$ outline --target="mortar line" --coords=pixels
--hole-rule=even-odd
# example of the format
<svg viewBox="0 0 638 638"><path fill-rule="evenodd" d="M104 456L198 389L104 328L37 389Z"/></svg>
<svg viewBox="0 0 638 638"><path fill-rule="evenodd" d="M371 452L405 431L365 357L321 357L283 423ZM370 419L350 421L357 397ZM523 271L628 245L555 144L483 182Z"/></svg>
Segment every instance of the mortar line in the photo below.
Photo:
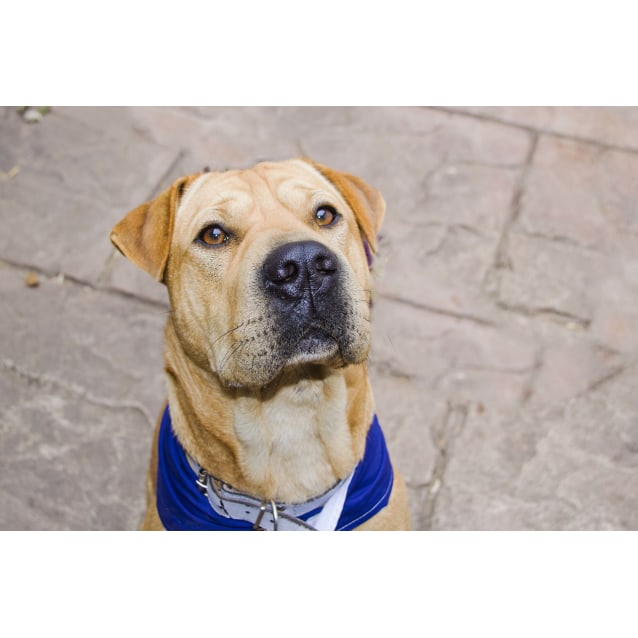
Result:
<svg viewBox="0 0 638 638"><path fill-rule="evenodd" d="M497 325L492 322L483 318L467 314L456 312L417 302L387 293L379 292L377 298L403 304L419 310L423 310L431 313L445 316L460 320L469 321L481 325L491 327Z"/></svg>
<svg viewBox="0 0 638 638"><path fill-rule="evenodd" d="M153 427L154 422L153 418L147 413L145 408L140 404L136 402L118 402L94 395L88 389L75 383L55 378L45 373L44 374L30 371L22 367L11 359L4 358L0 360L0 369L13 374L24 381L35 384L42 388L49 387L53 389L61 389L76 397L84 400L88 403L100 407L117 410L128 409L136 411L142 414L146 421Z"/></svg>
<svg viewBox="0 0 638 638"><path fill-rule="evenodd" d="M128 291L106 286L96 285L91 282L63 272L54 272L38 266L5 258L0 258L0 265L4 265L18 270L35 272L38 275L47 279L55 279L60 276L64 281L80 287L126 299L135 301L143 305L149 306L166 312L170 309L167 303L144 297Z"/></svg>
<svg viewBox="0 0 638 638"><path fill-rule="evenodd" d="M528 378L521 391L520 402L523 406L528 403L534 394L538 378L545 359L545 349L543 346L539 346L534 353L534 362Z"/></svg>
<svg viewBox="0 0 638 638"><path fill-rule="evenodd" d="M517 314L532 319L537 318L544 318L557 321L566 324L570 323L575 325L584 330L589 329L592 320L548 307L532 308L522 305L511 304L496 300L495 304L497 308L509 313Z"/></svg>
<svg viewBox="0 0 638 638"><path fill-rule="evenodd" d="M455 404L450 401L440 430L434 433L434 443L437 450L437 456L424 507L423 524L424 530L432 530L432 526L439 495L444 483L445 474L449 463L454 439L461 433L467 420L469 409L468 404Z"/></svg>
<svg viewBox="0 0 638 638"><path fill-rule="evenodd" d="M592 383L580 393L576 394L574 398L580 397L595 391L611 382L623 373L633 365L632 362L619 364L599 379Z"/></svg>
<svg viewBox="0 0 638 638"><path fill-rule="evenodd" d="M458 115L472 118L483 121L504 125L523 130L540 135L544 135L566 140L598 147L604 150L610 150L634 154L638 154L638 147L623 146L604 142L595 139L577 135L572 135L541 127L537 127L508 120L501 119L497 117L481 113L475 113L446 107L436 106L426 106L425 108L453 115Z"/></svg>
<svg viewBox="0 0 638 638"><path fill-rule="evenodd" d="M509 207L509 213L504 223L499 241L496 247L493 268L498 269L503 267L505 263L504 256L505 247L512 227L516 222L520 216L523 196L525 192L527 180L530 172L540 136L536 131L531 137L530 146L519 178L516 185Z"/></svg>
<svg viewBox="0 0 638 638"><path fill-rule="evenodd" d="M150 201L160 193L163 185L165 181L172 172L176 167L181 159L186 156L186 151L184 149L180 149L174 159L169 165L168 167L160 177L153 188L151 190L145 201Z"/></svg>

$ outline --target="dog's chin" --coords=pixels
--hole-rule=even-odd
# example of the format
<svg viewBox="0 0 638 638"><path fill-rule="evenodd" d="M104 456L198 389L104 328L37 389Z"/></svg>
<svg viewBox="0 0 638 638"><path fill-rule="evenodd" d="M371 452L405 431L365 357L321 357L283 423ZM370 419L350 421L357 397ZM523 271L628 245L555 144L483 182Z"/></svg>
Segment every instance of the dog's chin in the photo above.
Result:
<svg viewBox="0 0 638 638"><path fill-rule="evenodd" d="M291 352L286 358L283 368L293 367L302 364L319 364L332 367L342 367L344 363L338 342L331 336L319 329L312 329L303 335Z"/></svg>
<svg viewBox="0 0 638 638"><path fill-rule="evenodd" d="M291 353L291 359L297 357L313 359L319 357L326 356L330 356L339 351L339 345L336 339L319 328L312 328L302 335Z"/></svg>
<svg viewBox="0 0 638 638"><path fill-rule="evenodd" d="M362 363L367 357L367 351L354 354L346 349L344 355L344 350L336 339L320 329L313 328L302 335L297 341L280 350L274 349L266 357L244 361L242 365L238 360L232 370L227 368L226 373L218 375L223 384L230 388L243 388L247 389L264 388L292 370L298 369L301 377L304 366L314 367L318 366L327 369L338 369L354 363Z"/></svg>

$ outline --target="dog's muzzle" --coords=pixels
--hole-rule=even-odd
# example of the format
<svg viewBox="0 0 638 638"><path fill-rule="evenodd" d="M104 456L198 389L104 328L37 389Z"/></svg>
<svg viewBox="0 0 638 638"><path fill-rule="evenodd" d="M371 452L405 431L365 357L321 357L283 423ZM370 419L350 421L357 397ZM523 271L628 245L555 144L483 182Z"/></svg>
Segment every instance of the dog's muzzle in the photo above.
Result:
<svg viewBox="0 0 638 638"><path fill-rule="evenodd" d="M297 313L304 313L310 315L319 311L323 301L331 295L339 280L339 266L337 256L324 245L314 241L304 241L285 244L274 250L266 259L263 266L263 282L265 290L270 294L282 312L293 310Z"/></svg>
<svg viewBox="0 0 638 638"><path fill-rule="evenodd" d="M310 352L335 344L340 340L328 320L343 304L341 297L341 272L339 259L328 247L316 241L301 241L284 244L272 251L265 260L262 269L262 285L267 297L281 337L297 352Z"/></svg>

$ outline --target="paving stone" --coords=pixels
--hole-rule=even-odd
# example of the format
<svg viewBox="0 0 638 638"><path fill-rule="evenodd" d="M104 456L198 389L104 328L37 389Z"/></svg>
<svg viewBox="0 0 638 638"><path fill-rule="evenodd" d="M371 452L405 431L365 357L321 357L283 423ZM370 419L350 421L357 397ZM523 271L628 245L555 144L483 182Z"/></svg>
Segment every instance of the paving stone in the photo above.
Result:
<svg viewBox="0 0 638 638"><path fill-rule="evenodd" d="M505 122L519 124L541 130L553 131L557 134L592 140L605 144L638 150L638 108L633 106L621 107L554 107L534 106L532 107L455 107L456 111L484 115Z"/></svg>
<svg viewBox="0 0 638 638"><path fill-rule="evenodd" d="M372 363L370 367L370 375L377 408L377 414L382 425L394 466L399 469L408 487L412 524L417 528L422 528L423 508L429 487L432 483L438 456L438 451L435 442L435 435L444 420L447 408L447 402L441 394L426 391L419 380L387 373L383 366Z"/></svg>
<svg viewBox="0 0 638 638"><path fill-rule="evenodd" d="M212 107L203 111L186 109L146 108L132 110L136 125L154 142L170 148L178 148L188 159L188 167L196 171L208 166L213 170L224 170L228 168L244 168L258 161L287 159L301 155L294 126L287 126L279 110L273 107Z"/></svg>
<svg viewBox="0 0 638 638"><path fill-rule="evenodd" d="M46 530L69 529L84 530L135 529L139 526L144 505L144 479L148 458L150 441L148 425L143 415L129 407L112 407L101 405L67 390L54 382L26 378L0 366L0 513L0 530Z"/></svg>
<svg viewBox="0 0 638 638"><path fill-rule="evenodd" d="M544 352L542 364L535 379L533 393L531 400L537 404L546 405L573 397L589 389L621 368L623 364L622 358L618 354L595 345L585 340L580 340L574 343L566 343L564 339L561 344L555 344Z"/></svg>
<svg viewBox="0 0 638 638"><path fill-rule="evenodd" d="M74 118L74 110L59 112L55 109L36 125L25 124L14 110L5 110L0 118L0 136L4 140L1 158L3 172L17 165L20 170L13 179L0 181L3 229L0 239L0 255L5 259L21 264L28 264L51 273L61 272L88 281L96 282L112 249L107 237L111 227L134 202L144 201L175 158L174 152L132 137L114 136L107 130L97 130Z"/></svg>
<svg viewBox="0 0 638 638"><path fill-rule="evenodd" d="M498 244L498 237L480 234L470 227L448 226L435 223L417 224L388 219L383 230L383 240L375 268L380 273L377 289L380 295L400 298L420 305L438 308L444 311L484 318L490 316L493 311L482 295L483 282L492 267Z"/></svg>
<svg viewBox="0 0 638 638"><path fill-rule="evenodd" d="M527 233L571 242L600 250L613 247L624 234L631 233L638 237L638 182L631 178L638 173L638 156L623 152L604 150L594 146L556 138L542 137L539 142L526 183L517 226Z"/></svg>
<svg viewBox="0 0 638 638"><path fill-rule="evenodd" d="M560 407L532 413L518 411L495 413L488 410L472 412L454 446L437 504L434 526L439 529L634 529L638 526L638 427L635 389L638 375L635 365L587 394L572 400Z"/></svg>
<svg viewBox="0 0 638 638"><path fill-rule="evenodd" d="M0 266L0 294L5 301L0 346L0 465L0 529L134 529L138 526L144 503L144 477L148 461L153 425L165 396L162 360L162 335L166 312L135 300L40 276L37 288L26 288L22 270Z"/></svg>
<svg viewBox="0 0 638 638"><path fill-rule="evenodd" d="M418 225L425 222L436 222L449 227L459 226L487 236L501 233L509 212L515 189L521 173L520 168L504 168L485 165L463 164L450 164L430 174L424 184L424 199L416 214L410 220Z"/></svg>
<svg viewBox="0 0 638 638"><path fill-rule="evenodd" d="M101 285L107 288L124 291L134 296L164 305L168 310L169 302L167 289L164 285L136 266L114 249L111 255L108 268L104 271L100 281Z"/></svg>
<svg viewBox="0 0 638 638"><path fill-rule="evenodd" d="M535 364L535 352L533 344L515 334L509 334L492 326L409 307L399 302L381 298L374 312L372 359L376 365L398 376L403 375L417 379L422 388L438 392L447 399L458 402L474 400L487 404L514 404L522 398Z"/></svg>
<svg viewBox="0 0 638 638"><path fill-rule="evenodd" d="M496 271L499 281L498 298L501 303L508 307L531 313L540 313L547 312L567 315L584 322L590 321L593 313L592 282L597 280L601 272L606 266L606 260L599 253L584 250L563 242L554 241L539 237L512 232L508 237L507 266Z"/></svg>
<svg viewBox="0 0 638 638"><path fill-rule="evenodd" d="M4 302L2 339L0 343L0 355L4 363L29 377L48 380L99 403L127 406L144 414L150 429L165 397L162 354L162 337L166 314L165 310L127 298L62 281L58 278L49 279L42 277L37 288L26 288L23 270L0 266L0 295Z"/></svg>
<svg viewBox="0 0 638 638"><path fill-rule="evenodd" d="M590 330L592 339L610 349L631 355L638 352L638 307L636 303L638 296L638 259L633 256L614 262L616 267L609 273L609 277L598 288L598 303L594 312Z"/></svg>

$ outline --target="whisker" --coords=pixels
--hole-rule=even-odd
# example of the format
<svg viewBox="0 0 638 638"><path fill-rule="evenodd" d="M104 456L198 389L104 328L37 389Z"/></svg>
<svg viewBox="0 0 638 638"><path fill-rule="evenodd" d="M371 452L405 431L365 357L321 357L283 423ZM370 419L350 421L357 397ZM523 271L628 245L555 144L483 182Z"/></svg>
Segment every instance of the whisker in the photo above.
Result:
<svg viewBox="0 0 638 638"><path fill-rule="evenodd" d="M215 345L218 341L243 327L246 323L247 322L243 322L219 335L219 336L210 343L211 347Z"/></svg>
<svg viewBox="0 0 638 638"><path fill-rule="evenodd" d="M244 346L248 342L244 341L240 341L231 346L222 359L218 372L221 373L226 365L239 349Z"/></svg>

